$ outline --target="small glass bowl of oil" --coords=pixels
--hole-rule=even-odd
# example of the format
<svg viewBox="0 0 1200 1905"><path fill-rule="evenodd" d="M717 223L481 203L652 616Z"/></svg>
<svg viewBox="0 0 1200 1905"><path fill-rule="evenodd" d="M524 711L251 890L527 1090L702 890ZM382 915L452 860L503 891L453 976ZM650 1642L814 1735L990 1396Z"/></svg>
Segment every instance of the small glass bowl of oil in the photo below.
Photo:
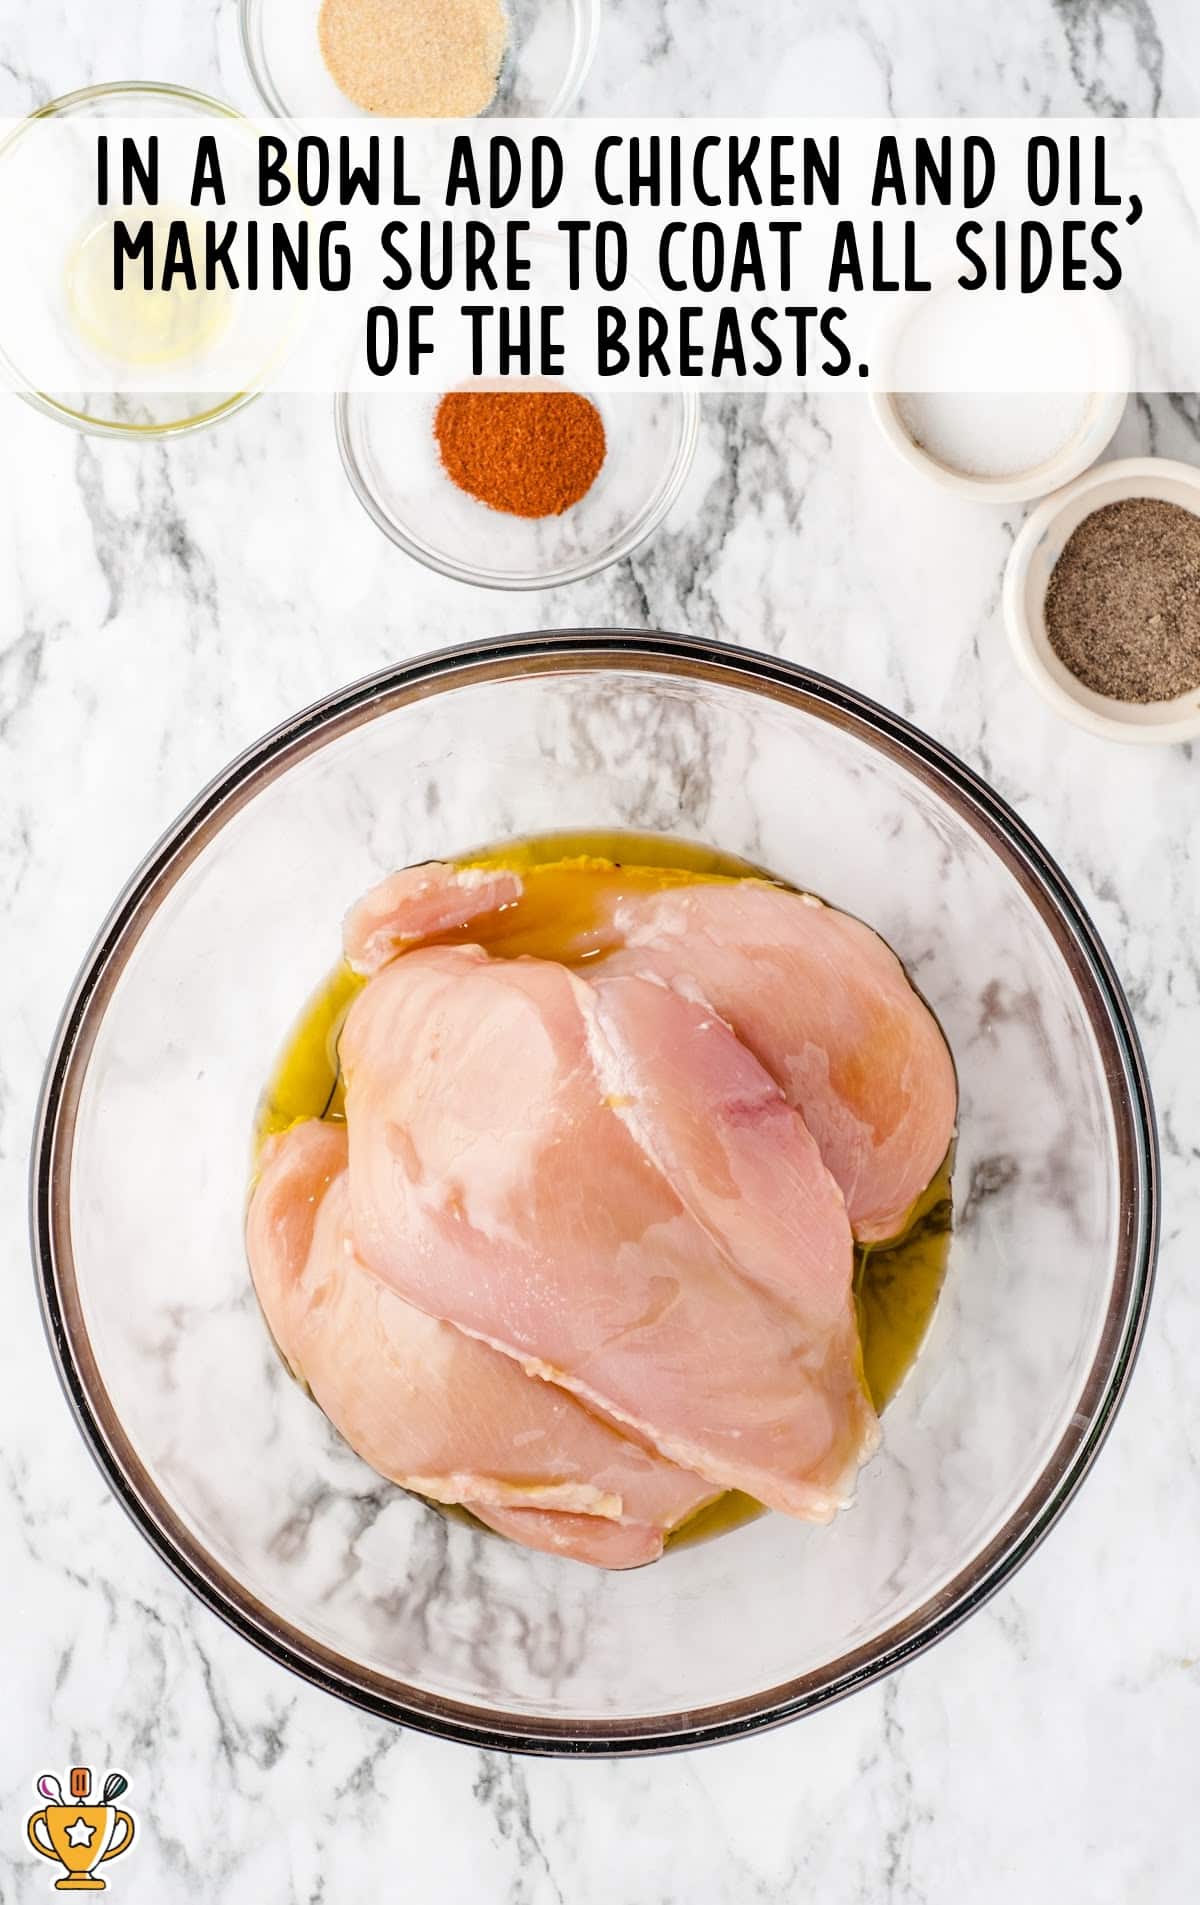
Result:
<svg viewBox="0 0 1200 1905"><path fill-rule="evenodd" d="M233 108L186 88L148 82L88 87L51 102L18 126L0 146L0 236L20 249L12 280L23 286L21 299L9 299L0 333L0 370L25 399L41 412L86 433L151 440L196 430L236 413L257 395L257 378L244 374L248 362L264 371L277 353L278 315L262 310L247 319L246 304L229 291L189 285L184 272L146 288L143 260L130 258L121 291L114 289L114 223L119 216L134 234L145 219L153 226L153 256L164 258L173 226L182 223L197 236L203 214L187 210L196 121L216 118L244 124ZM136 126L160 145L155 197L118 209L115 183L110 209L98 208L98 137L110 126L109 174L120 164L118 136Z"/></svg>

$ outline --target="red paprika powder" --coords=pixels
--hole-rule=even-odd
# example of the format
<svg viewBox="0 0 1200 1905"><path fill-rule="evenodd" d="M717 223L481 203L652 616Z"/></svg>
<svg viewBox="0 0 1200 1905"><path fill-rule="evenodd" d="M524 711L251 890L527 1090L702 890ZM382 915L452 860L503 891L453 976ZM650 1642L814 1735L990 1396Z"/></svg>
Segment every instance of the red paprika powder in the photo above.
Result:
<svg viewBox="0 0 1200 1905"><path fill-rule="evenodd" d="M571 392L474 390L449 393L441 398L434 418L434 433L446 472L456 485L493 509L530 519L558 515L579 501L593 484L606 456L605 430L598 410L588 399Z"/></svg>

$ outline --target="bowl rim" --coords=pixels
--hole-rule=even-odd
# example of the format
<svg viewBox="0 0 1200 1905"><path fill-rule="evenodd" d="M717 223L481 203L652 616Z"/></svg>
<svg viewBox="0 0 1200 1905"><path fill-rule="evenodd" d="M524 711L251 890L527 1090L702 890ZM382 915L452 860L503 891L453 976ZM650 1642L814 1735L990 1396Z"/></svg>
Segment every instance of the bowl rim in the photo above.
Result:
<svg viewBox="0 0 1200 1905"><path fill-rule="evenodd" d="M601 552L540 571L531 570L509 573L478 567L468 560L433 551L411 534L384 505L368 477L358 446L354 421L357 410L370 405L372 392L340 391L334 398L334 428L343 471L359 504L384 536L413 560L452 580L507 593L566 586L582 581L634 553L656 532L674 507L690 475L699 440L701 411L699 398L692 392L660 392L658 401L673 404L679 417L678 442L657 493L646 510L627 524L620 534ZM617 399L643 403L655 392L612 392Z"/></svg>
<svg viewBox="0 0 1200 1905"><path fill-rule="evenodd" d="M556 95L539 116L545 118L565 117L574 108L593 64L600 37L604 0L572 0L573 33L570 56ZM277 90L260 40L264 0L238 0L239 39L243 60L251 83L265 109L277 118L294 121L307 116L289 107Z"/></svg>
<svg viewBox="0 0 1200 1905"><path fill-rule="evenodd" d="M0 348L0 365L9 366L12 391L34 410L85 435L134 442L159 442L188 435L211 427L245 408L262 393L257 385L220 397L205 409L161 424L129 424L113 418L93 417L28 383ZM237 109L210 95L181 83L141 80L98 82L56 97L30 112L0 140L0 156L34 124L73 111L78 107L121 96L175 100L208 115L236 120L245 117Z"/></svg>
<svg viewBox="0 0 1200 1905"><path fill-rule="evenodd" d="M1093 1464L1125 1392L1145 1326L1159 1231L1159 1156L1149 1082L1130 1008L1092 923L1058 866L1005 801L937 742L853 689L765 653L675 635L619 629L528 633L438 650L363 678L296 713L245 750L196 796L136 869L95 937L63 1010L45 1073L31 1156L30 1213L35 1274L48 1341L61 1382L88 1446L123 1508L180 1579L233 1629L303 1679L381 1718L486 1750L579 1756L643 1754L738 1738L818 1709L884 1676L952 1631L1009 1579L1051 1529ZM1106 1062L1121 1194L1116 1269L1098 1345L1067 1426L1025 1496L990 1540L932 1598L873 1641L789 1682L707 1708L615 1720L559 1720L444 1699L349 1661L263 1608L192 1536L151 1481L110 1405L79 1313L69 1223L71 1149L80 1091L106 1004L144 928L184 870L255 793L300 758L382 713L454 687L604 668L705 680L796 707L864 740L955 803L1019 882L1059 944Z"/></svg>

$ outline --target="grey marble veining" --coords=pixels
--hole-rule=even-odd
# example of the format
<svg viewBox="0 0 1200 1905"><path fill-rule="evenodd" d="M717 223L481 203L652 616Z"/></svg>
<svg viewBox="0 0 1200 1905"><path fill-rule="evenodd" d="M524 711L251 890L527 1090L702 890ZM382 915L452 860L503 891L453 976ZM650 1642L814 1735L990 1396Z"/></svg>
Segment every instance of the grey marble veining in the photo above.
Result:
<svg viewBox="0 0 1200 1905"><path fill-rule="evenodd" d="M450 1905L494 1898L510 1905L725 1905L819 1898L833 1905L1006 1905L1012 1898L1176 1905L1200 1884L1192 1758L1200 1711L1194 1584L1200 1567L1200 1447L1195 1400L1200 1324L1192 1244L1200 1218L1200 867L1194 750L1115 750L1060 725L1015 675L999 624L999 574L1021 516L969 508L915 484L884 452L861 400L710 401L690 487L663 532L632 560L571 590L519 600L469 591L415 568L379 537L344 484L324 400L263 401L211 434L157 449L85 442L7 398L0 503L0 851L5 931L7 1032L0 1058L0 1150L9 1299L0 1391L0 1517L9 1722L0 1749L0 1896L40 1898L51 1874L23 1846L34 1774L78 1760L125 1766L141 1844L111 1872L114 1897L345 1902L395 1892ZM588 623L661 626L766 647L845 679L917 721L987 775L1055 852L1109 944L1138 1015L1158 1096L1166 1172L1164 1251L1148 1339L1131 1393L1102 1459L1067 1518L1011 1585L963 1630L886 1684L782 1733L697 1755L626 1765L517 1762L398 1733L301 1686L234 1637L175 1583L110 1499L69 1418L41 1340L24 1240L24 1176L35 1095L56 1014L92 930L135 861L200 784L267 726L340 683L396 659L467 636ZM1200 109L1200 15L1189 0L1017 0L1005 9L945 0L723 9L704 0L612 1L585 103L590 111L1192 112ZM85 81L138 75L187 81L249 105L231 4L31 8L0 0L0 110L15 112ZM1200 415L1193 398L1133 401L1113 450L1200 458ZM1004 1158L985 1156L970 1181L976 1200L1004 1192Z"/></svg>
<svg viewBox="0 0 1200 1905"><path fill-rule="evenodd" d="M588 113L678 113L1114 114L1194 114L1200 94L1200 21L1190 0L1014 0L1003 8L940 0L785 0L778 7L722 6L712 0L605 0L600 46L581 104ZM18 113L77 86L117 79L150 78L193 86L247 107L254 101L238 43L236 0L209 0L184 10L123 0L110 7L25 6L6 0L0 56L0 112Z"/></svg>

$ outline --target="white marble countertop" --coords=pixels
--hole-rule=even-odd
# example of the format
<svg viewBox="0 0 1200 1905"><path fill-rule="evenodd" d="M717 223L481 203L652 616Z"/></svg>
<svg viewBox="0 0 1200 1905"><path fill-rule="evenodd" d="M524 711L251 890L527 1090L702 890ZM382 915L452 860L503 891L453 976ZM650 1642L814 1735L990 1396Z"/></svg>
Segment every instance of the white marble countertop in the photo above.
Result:
<svg viewBox="0 0 1200 1905"><path fill-rule="evenodd" d="M140 1847L111 1873L114 1896L151 1901L507 1900L513 1905L779 1900L1176 1905L1200 1888L1194 1761L1200 1718L1199 1297L1188 1240L1200 1222L1200 841L1194 751L1118 750L1062 726L1014 673L999 621L999 576L1019 518L961 505L917 484L882 449L862 398L708 402L694 477L666 529L636 558L574 589L519 599L469 590L417 569L378 535L343 482L326 400L268 400L196 440L140 449L78 438L8 397L0 402L0 728L7 1028L0 1057L0 1159L8 1298L0 1394L6 1721L0 1746L0 1898L41 1898L52 1876L24 1847L35 1772L77 1760L124 1765L139 1780ZM41 1336L27 1260L24 1180L35 1096L56 1013L93 928L134 863L195 789L263 728L343 681L429 647L514 629L587 624L657 626L766 647L849 681L922 725L991 779L1057 855L1105 935L1139 1018L1157 1094L1165 1154L1166 1234L1148 1338L1129 1398L1098 1466L1059 1528L1008 1588L931 1655L833 1710L749 1743L655 1761L581 1764L508 1760L398 1732L303 1686L230 1633L175 1582L109 1496L63 1405ZM612 0L585 105L591 111L1193 112L1200 108L1200 9L1186 0L809 0L724 9L701 0ZM136 77L183 80L248 104L232 0L180 6L121 0L81 8L0 0L0 112L16 112L87 81ZM1200 462L1200 401L1132 401L1113 453L1156 451Z"/></svg>

